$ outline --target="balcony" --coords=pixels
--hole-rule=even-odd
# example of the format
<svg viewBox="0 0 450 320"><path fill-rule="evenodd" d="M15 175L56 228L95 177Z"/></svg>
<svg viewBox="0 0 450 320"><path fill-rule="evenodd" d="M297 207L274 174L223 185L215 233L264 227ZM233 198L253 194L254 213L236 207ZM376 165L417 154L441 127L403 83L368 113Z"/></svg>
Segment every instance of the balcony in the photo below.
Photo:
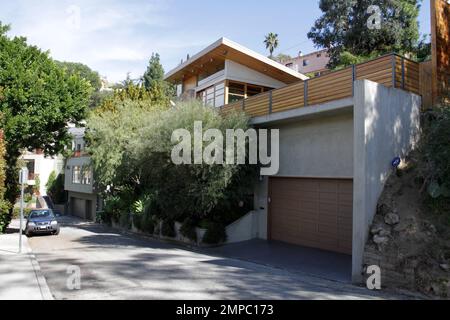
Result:
<svg viewBox="0 0 450 320"><path fill-rule="evenodd" d="M395 54L389 54L367 62L355 65L314 78L305 81L301 81L287 86L254 96L244 100L226 105L221 108L221 112L225 114L234 110L244 110L249 116L254 117L264 116L279 112L317 105L336 100L353 97L354 93L354 81L364 79L373 81L389 87L399 88L420 95L421 91L420 84L420 68L418 63Z"/></svg>

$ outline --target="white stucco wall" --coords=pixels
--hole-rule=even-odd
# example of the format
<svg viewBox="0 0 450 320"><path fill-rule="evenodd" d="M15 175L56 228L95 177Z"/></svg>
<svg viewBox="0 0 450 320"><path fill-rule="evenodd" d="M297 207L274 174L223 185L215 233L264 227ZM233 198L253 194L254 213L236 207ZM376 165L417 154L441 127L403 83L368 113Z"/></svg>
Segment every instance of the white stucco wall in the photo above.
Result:
<svg viewBox="0 0 450 320"><path fill-rule="evenodd" d="M50 175L54 170L58 174L63 172L64 161L62 157L60 156L51 157L47 157L43 154L29 153L25 153L22 157L23 160L34 160L35 166L34 170L36 175L39 175L40 185L39 191L41 195L47 195L46 185L48 181ZM35 185L36 180L31 180L27 183L30 185Z"/></svg>
<svg viewBox="0 0 450 320"><path fill-rule="evenodd" d="M420 131L420 115L421 97L399 89L388 88L382 85L366 80L360 80L355 83L354 130L354 140L355 144L354 153L354 192L353 215L353 282L359 282L362 278L362 261L364 247L368 237L368 230L376 211L377 203L382 192L387 178L393 171L391 163L395 157L404 157L416 145Z"/></svg>

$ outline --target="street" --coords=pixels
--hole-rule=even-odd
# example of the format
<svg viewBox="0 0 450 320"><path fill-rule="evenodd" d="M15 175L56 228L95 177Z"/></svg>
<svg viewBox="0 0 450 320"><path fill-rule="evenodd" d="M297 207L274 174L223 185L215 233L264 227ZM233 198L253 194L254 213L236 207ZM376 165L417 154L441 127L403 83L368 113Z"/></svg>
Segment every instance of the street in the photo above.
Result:
<svg viewBox="0 0 450 320"><path fill-rule="evenodd" d="M192 299L197 300L220 299L366 299L392 297L371 292L364 288L322 279L248 262L206 254L170 244L135 236L124 235L107 227L70 218L61 218L63 225L59 236L37 236L29 239L29 243L37 259L54 299L79 299L83 300L100 299ZM81 269L81 290L69 290L67 283L74 266Z"/></svg>

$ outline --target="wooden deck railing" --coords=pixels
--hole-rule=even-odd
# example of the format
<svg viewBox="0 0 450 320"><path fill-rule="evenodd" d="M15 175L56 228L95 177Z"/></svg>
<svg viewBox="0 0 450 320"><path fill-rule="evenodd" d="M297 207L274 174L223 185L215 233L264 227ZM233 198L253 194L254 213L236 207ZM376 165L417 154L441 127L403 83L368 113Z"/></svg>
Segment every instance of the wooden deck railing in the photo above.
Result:
<svg viewBox="0 0 450 320"><path fill-rule="evenodd" d="M253 117L268 115L274 113L320 104L340 99L352 97L354 94L354 81L362 79L370 80L386 86L400 88L420 95L420 69L418 63L395 54L389 54L367 62L355 65L314 78L305 81L301 81L287 86L254 96L244 100L226 105L221 110L222 113L227 113L233 110L243 110L249 115Z"/></svg>

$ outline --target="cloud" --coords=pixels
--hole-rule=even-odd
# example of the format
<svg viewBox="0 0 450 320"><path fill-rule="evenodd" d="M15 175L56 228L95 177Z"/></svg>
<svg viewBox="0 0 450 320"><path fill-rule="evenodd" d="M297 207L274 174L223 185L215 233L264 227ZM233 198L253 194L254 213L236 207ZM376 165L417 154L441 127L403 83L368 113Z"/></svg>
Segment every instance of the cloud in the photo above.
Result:
<svg viewBox="0 0 450 320"><path fill-rule="evenodd" d="M45 50L50 50L52 57L58 60L80 62L85 63L105 76L111 81L118 81L123 80L129 71L134 78L140 77L144 71L152 52L157 52L161 54L163 60L167 65L174 66L178 60L186 54L186 50L197 49L211 41L202 41L197 34L186 34L186 30L178 30L173 25L173 19L171 12L172 0L134 0L129 1L111 0L101 0L93 1L89 0L57 1L43 0L39 1L27 0L4 3L0 16L1 21L12 24L11 34L26 36L30 44L36 45Z"/></svg>

